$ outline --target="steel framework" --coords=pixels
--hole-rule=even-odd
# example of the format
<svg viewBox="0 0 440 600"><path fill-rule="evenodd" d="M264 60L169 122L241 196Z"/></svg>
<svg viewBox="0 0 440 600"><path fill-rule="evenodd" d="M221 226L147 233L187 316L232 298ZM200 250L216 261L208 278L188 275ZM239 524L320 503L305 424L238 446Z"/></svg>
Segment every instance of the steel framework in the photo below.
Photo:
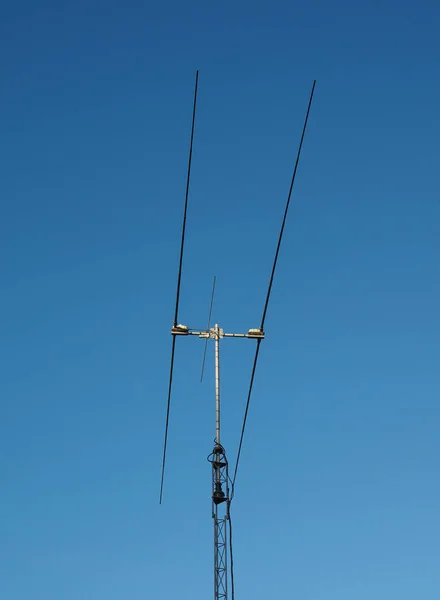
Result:
<svg viewBox="0 0 440 600"><path fill-rule="evenodd" d="M223 446L216 443L212 453L208 458L212 465L212 516L214 520L214 599L219 599L226 600L228 593L228 576L227 569L228 565L227 538L227 522L229 518L229 505L230 501L229 490L228 464Z"/></svg>

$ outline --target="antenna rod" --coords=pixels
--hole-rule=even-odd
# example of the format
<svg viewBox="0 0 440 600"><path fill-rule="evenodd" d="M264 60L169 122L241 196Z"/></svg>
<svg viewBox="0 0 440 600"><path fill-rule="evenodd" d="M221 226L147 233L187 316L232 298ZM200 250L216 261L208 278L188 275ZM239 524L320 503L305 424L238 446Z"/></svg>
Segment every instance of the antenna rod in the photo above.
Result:
<svg viewBox="0 0 440 600"><path fill-rule="evenodd" d="M298 149L290 186L279 236L277 245L272 269L268 289L263 311L260 329L264 332L264 326L270 297L280 249L288 212L299 163L303 143L305 136L316 84L316 80L314 79L311 91L308 105L306 113L301 137Z"/></svg>
<svg viewBox="0 0 440 600"><path fill-rule="evenodd" d="M176 297L176 301L174 321L174 326L178 326L178 311L180 296L181 279L183 260L184 246L186 226L187 212L189 193L191 171L194 135L198 86L198 78L199 72L197 69L195 82L193 108L190 145L187 174L186 188L184 210L182 230L180 254L178 275Z"/></svg>
<svg viewBox="0 0 440 600"><path fill-rule="evenodd" d="M186 226L187 211L188 203L192 156L196 110L198 83L198 69L196 73L193 108L191 133L187 177L185 199L183 220L182 227L181 242L177 283L176 298L174 320L174 329L178 324L178 314L180 294L182 269ZM171 401L172 381L174 364L175 344L176 338L173 332L173 337L171 355L166 417L163 450L161 478L159 503L162 504L165 471L168 433Z"/></svg>
<svg viewBox="0 0 440 600"><path fill-rule="evenodd" d="M311 91L303 125L302 133L298 149L290 186L281 226L267 292L262 317L260 328L261 332L264 332L264 326L273 284L278 258L290 203L304 140L313 99L316 83L314 79ZM236 479L240 460L242 447L252 392L255 374L258 360L260 344L260 340L258 340L256 348L250 381L244 416L240 438L232 483L232 496L234 495Z"/></svg>
<svg viewBox="0 0 440 600"><path fill-rule="evenodd" d="M210 327L211 318L214 298L216 282L216 276L214 276L212 289L210 305L208 318L207 331L209 331ZM203 380L205 363L206 359L207 346L208 342L208 338L206 338L205 341L204 351L202 363L201 376L200 381L202 382Z"/></svg>

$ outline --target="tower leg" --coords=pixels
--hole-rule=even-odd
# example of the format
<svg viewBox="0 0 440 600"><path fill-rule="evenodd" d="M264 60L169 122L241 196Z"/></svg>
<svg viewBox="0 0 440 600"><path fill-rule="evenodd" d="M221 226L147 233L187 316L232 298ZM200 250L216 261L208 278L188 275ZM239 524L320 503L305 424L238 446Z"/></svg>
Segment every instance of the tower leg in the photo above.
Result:
<svg viewBox="0 0 440 600"><path fill-rule="evenodd" d="M209 458L212 465L212 482L213 486L212 503L212 514L214 521L214 600L227 600L228 594L227 551L227 527L229 498L228 469L228 465L224 449L220 444L216 444L212 453Z"/></svg>

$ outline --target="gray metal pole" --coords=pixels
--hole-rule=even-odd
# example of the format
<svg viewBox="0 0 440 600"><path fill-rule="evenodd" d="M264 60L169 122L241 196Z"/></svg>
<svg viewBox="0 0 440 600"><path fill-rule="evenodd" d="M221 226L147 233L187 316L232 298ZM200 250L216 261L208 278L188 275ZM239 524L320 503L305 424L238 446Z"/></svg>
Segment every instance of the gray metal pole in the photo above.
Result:
<svg viewBox="0 0 440 600"><path fill-rule="evenodd" d="M216 407L216 444L220 444L220 374L219 353L220 331L218 324L216 324L214 329L215 331L215 385Z"/></svg>

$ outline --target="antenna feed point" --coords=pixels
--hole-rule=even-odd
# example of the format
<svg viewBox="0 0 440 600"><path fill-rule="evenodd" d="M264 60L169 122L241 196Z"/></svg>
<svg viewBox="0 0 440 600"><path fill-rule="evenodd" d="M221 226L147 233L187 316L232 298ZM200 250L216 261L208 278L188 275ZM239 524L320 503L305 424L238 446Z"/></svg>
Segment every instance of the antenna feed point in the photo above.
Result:
<svg viewBox="0 0 440 600"><path fill-rule="evenodd" d="M265 335L262 329L249 329L247 336L249 338L264 339Z"/></svg>
<svg viewBox="0 0 440 600"><path fill-rule="evenodd" d="M187 326L179 324L172 327L171 332L172 335L188 335L189 333L189 329Z"/></svg>

